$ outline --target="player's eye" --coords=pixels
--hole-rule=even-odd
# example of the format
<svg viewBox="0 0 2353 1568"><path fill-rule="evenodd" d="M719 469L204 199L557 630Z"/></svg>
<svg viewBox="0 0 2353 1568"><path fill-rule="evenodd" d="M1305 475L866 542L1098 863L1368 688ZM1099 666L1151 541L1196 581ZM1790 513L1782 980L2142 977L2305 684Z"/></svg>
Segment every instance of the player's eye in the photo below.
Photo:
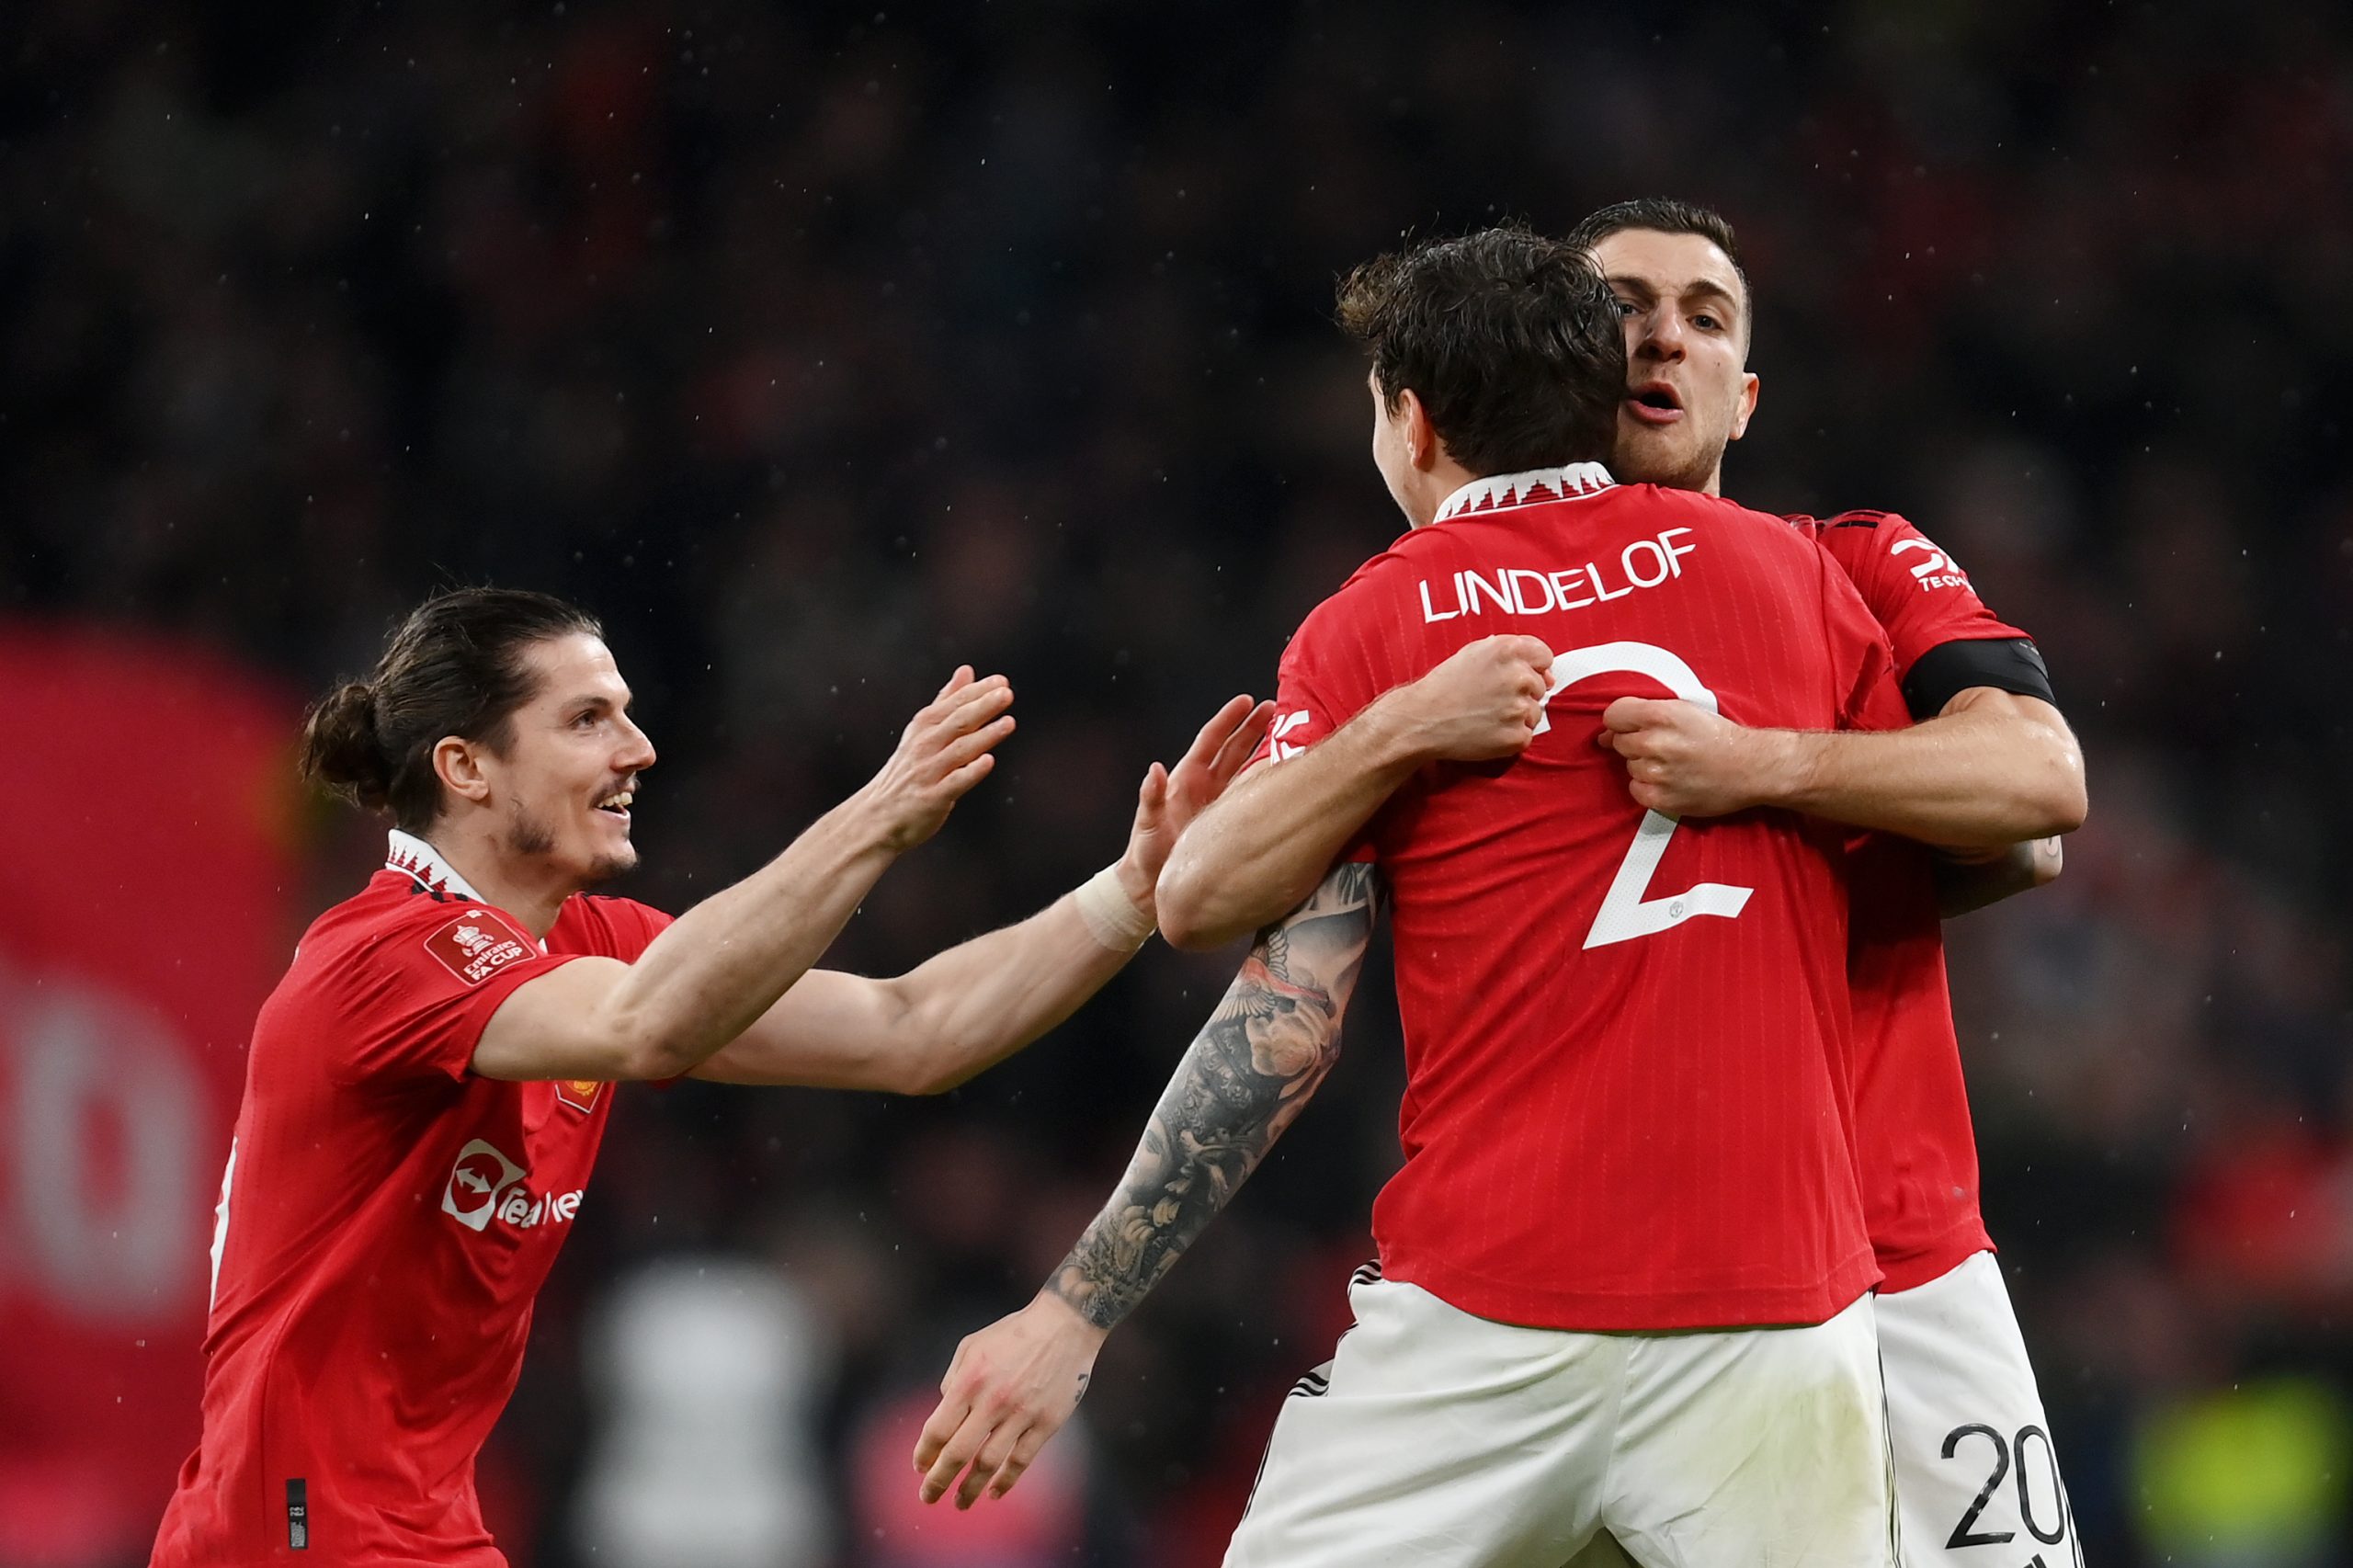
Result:
<svg viewBox="0 0 2353 1568"><path fill-rule="evenodd" d="M1613 301L1618 313L1621 319L1631 317L1637 313L1638 307L1635 301L1620 296Z"/></svg>
<svg viewBox="0 0 2353 1568"><path fill-rule="evenodd" d="M1719 319L1711 314L1703 312L1691 317L1694 324L1710 331L1722 331L1722 324Z"/></svg>

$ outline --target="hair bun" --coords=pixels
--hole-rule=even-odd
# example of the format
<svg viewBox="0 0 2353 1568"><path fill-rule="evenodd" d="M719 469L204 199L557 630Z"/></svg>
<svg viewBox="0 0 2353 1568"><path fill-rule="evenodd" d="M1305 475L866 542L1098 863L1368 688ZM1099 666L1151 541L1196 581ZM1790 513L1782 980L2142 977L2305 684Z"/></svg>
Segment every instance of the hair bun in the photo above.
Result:
<svg viewBox="0 0 2353 1568"><path fill-rule="evenodd" d="M305 719L301 746L301 767L305 776L362 806L374 809L387 803L393 768L377 732L375 689L364 681L342 683L311 709Z"/></svg>

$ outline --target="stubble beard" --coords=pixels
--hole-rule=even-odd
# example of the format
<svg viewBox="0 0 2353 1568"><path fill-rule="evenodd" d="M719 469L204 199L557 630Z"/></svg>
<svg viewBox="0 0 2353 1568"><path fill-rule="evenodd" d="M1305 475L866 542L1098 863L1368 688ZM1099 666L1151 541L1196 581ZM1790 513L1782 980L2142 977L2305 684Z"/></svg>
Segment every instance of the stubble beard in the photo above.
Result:
<svg viewBox="0 0 2353 1568"><path fill-rule="evenodd" d="M543 860L554 854L558 835L547 821L518 802L511 809L507 824L506 848L518 858ZM633 846L622 853L600 855L592 859L578 881L582 888L598 885L633 869L639 858Z"/></svg>
<svg viewBox="0 0 2353 1568"><path fill-rule="evenodd" d="M517 801L510 810L507 826L507 846L510 852L523 858L542 858L552 853L556 840L553 829L542 819Z"/></svg>
<svg viewBox="0 0 2353 1568"><path fill-rule="evenodd" d="M1664 439L1643 439L1651 433L1643 432L1632 438L1621 438L1612 465L1613 476L1622 482L1649 483L1667 488L1700 493L1708 491L1720 470L1723 446L1702 439L1678 451Z"/></svg>

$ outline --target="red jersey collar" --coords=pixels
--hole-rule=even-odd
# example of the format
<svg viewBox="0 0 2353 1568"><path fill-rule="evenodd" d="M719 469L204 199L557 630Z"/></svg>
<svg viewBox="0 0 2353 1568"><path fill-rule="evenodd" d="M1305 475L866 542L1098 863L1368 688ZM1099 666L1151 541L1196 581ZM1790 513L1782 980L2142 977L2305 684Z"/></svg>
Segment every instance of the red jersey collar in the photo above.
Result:
<svg viewBox="0 0 2353 1568"><path fill-rule="evenodd" d="M427 841L395 828L390 832L386 868L411 876L433 892L451 894L472 902L487 902L457 872Z"/></svg>
<svg viewBox="0 0 2353 1568"><path fill-rule="evenodd" d="M1480 478L1458 489L1442 504L1432 521L1442 522L1461 515L1499 510L1513 506L1580 498L1611 486L1615 482L1603 465L1592 461Z"/></svg>

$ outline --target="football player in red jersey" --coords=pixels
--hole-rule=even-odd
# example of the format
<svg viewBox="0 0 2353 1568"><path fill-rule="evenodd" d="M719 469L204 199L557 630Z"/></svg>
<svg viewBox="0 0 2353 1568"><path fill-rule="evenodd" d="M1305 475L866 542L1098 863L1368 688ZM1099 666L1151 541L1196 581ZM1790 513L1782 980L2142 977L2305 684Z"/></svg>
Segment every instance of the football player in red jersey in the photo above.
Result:
<svg viewBox="0 0 2353 1568"><path fill-rule="evenodd" d="M1625 695L1677 697L1748 724L1818 731L1903 722L1887 647L1851 584L1787 524L1689 491L1618 485L1597 460L1612 448L1627 377L1614 303L1580 248L1506 229L1414 249L1360 268L1343 288L1342 317L1370 348L1375 462L1412 528L1310 616L1285 653L1263 789L1294 769L1357 791L1364 806L1308 847L1277 846L1275 881L1305 866L1239 976L1163 1096L1120 1189L1032 1304L961 1346L915 1457L927 1498L1005 1491L1074 1405L1101 1340L1224 1203L1325 1075L1384 882L1392 903L1408 1081L1399 1125L1406 1159L1373 1211L1382 1257L1351 1286L1358 1326L1286 1403L1229 1563L1558 1564L1607 1530L1653 1562L1890 1563L1893 1524L1869 1287L1878 1279L1850 1144L1843 833L1788 811L1682 824L1630 801L1620 764L1598 744L1604 708Z"/></svg>
<svg viewBox="0 0 2353 1568"><path fill-rule="evenodd" d="M2034 1378L1977 1209L1977 1168L1937 926L1939 879L1946 910L1967 907L2056 873L2056 839L2021 845L2028 853L1974 864L1934 863L1915 844L1877 834L1852 846L1853 939L1848 959L1858 1039L1857 1137L1867 1212L1882 1280L1878 1316L1906 1564L1966 1562L1969 1548L2032 1541L2034 1551L2080 1556ZM1608 709L1603 739L1627 759L1634 798L1669 816L1708 816L1771 803L1988 854L2019 839L2073 829L2086 811L2080 754L2054 706L2040 655L2022 632L1993 617L1949 559L1901 517L1864 511L1829 519L1794 518L1849 575L1890 637L1915 726L1895 734L1807 734L1745 729L1688 702L1628 697ZM1679 203L1645 200L1602 210L1569 236L1601 261L1628 326L1629 381L1613 460L1622 475L1716 494L1725 446L1746 430L1759 386L1746 368L1750 294L1722 218ZM1313 858L1335 846L1399 780L1370 726L1350 725L1305 765L1213 812L1165 879L1164 915L1179 939L1239 931L1320 873ZM1621 1560L1606 1540L1579 1560L1579 1568Z"/></svg>
<svg viewBox="0 0 2353 1568"><path fill-rule="evenodd" d="M2056 839L2024 844L2023 854L1972 867L1936 862L1914 842L1873 834L1852 847L1850 973L1858 1039L1857 1128L1867 1212L1883 1278L1877 1309L1904 1568L1959 1568L1992 1547L2053 1562L2082 1559L2037 1383L1978 1209L1978 1166L1943 964L1936 879L1949 912L2057 874ZM1739 730L1682 703L1628 703L1609 721L1640 800L1672 814L1711 814L1776 801L1843 822L1978 846L2072 830L2086 812L2082 763L2032 642L1987 610L1960 566L1899 515L1854 511L1824 520L1795 518L1848 574L1889 636L1915 728L1893 768L1880 737L1790 736ZM1615 463L1625 476L1718 493L1725 446L1742 436L1757 404L1759 380L1745 367L1752 299L1730 226L1716 213L1665 199L1620 203L1592 214L1568 236L1596 255L1627 321L1629 395L1621 413ZM1972 799L2008 825L1981 837L1955 835L1956 805Z"/></svg>
<svg viewBox="0 0 2353 1568"><path fill-rule="evenodd" d="M629 714L631 696L593 619L536 593L467 588L430 599L400 628L369 681L344 686L313 710L303 740L306 772L394 819L387 863L358 894L318 917L257 1019L214 1233L201 1438L166 1508L152 1561L160 1568L253 1562L501 1564L473 1493L474 1457L515 1386L535 1295L577 1212L618 1082L676 1077L934 1093L990 1065L1057 1024L1123 965L1152 930L1154 877L1176 836L1239 767L1263 730L1264 710L1238 698L1211 721L1177 768L1148 770L1129 847L1116 865L1029 920L951 949L898 979L870 979L811 968L888 865L935 832L1013 727L1008 683L961 668L908 725L881 771L761 870L678 916L583 891L635 863L630 812L654 749Z"/></svg>

